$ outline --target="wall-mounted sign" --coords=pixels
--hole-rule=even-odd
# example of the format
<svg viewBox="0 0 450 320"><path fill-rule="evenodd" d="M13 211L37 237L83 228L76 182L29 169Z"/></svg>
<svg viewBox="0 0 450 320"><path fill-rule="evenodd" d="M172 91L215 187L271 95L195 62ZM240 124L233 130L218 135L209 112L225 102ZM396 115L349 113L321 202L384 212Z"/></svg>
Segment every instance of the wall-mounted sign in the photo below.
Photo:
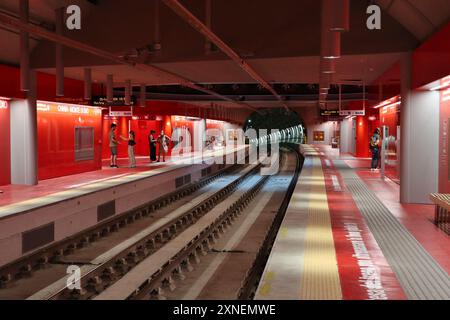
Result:
<svg viewBox="0 0 450 320"><path fill-rule="evenodd" d="M4 100L0 100L0 109L7 109L8 107L8 101Z"/></svg>
<svg viewBox="0 0 450 320"><path fill-rule="evenodd" d="M92 106L124 106L126 105L124 96L114 96L113 100L110 104L107 100L106 96L94 96L91 101ZM136 101L136 97L135 96L131 96L131 104L129 105L135 105Z"/></svg>
<svg viewBox="0 0 450 320"><path fill-rule="evenodd" d="M339 110L339 115L342 116L364 116L365 114L365 110L341 110L340 112Z"/></svg>
<svg viewBox="0 0 450 320"><path fill-rule="evenodd" d="M133 115L133 111L131 110L127 110L129 111L109 111L109 116L114 117L132 117Z"/></svg>
<svg viewBox="0 0 450 320"><path fill-rule="evenodd" d="M38 101L37 104L37 112L65 113L81 115L101 115L102 113L101 109L88 106L78 105L74 105L50 102Z"/></svg>
<svg viewBox="0 0 450 320"><path fill-rule="evenodd" d="M65 103L70 104L85 105L89 105L90 101L82 98L78 98L62 97L56 97L55 100L57 102Z"/></svg>
<svg viewBox="0 0 450 320"><path fill-rule="evenodd" d="M321 110L321 116L339 116L339 110Z"/></svg>

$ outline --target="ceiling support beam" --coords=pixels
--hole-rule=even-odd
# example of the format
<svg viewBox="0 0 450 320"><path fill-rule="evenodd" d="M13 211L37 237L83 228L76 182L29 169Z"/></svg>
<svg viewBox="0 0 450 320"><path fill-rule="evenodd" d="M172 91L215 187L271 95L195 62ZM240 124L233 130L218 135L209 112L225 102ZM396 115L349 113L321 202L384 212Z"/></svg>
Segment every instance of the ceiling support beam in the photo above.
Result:
<svg viewBox="0 0 450 320"><path fill-rule="evenodd" d="M63 50L63 46L61 43L55 42L55 58L56 80L56 96L64 96L64 67ZM56 34L63 36L64 12L64 8L60 7L55 10Z"/></svg>
<svg viewBox="0 0 450 320"><path fill-rule="evenodd" d="M255 111L259 111L256 108L246 103L239 102L196 84L191 80L153 65L141 64L131 59L127 59L121 58L109 52L66 37L47 30L39 26L37 26L0 12L0 25L19 30L24 33L28 33L65 46L94 55L103 59L119 64L130 66L142 71L156 73L169 78L172 83L176 83L181 85L204 93L218 98L225 101L231 102L241 107Z"/></svg>
<svg viewBox="0 0 450 320"><path fill-rule="evenodd" d="M29 45L29 33L24 30L20 30L20 85L21 91L25 92L30 90L30 76ZM28 24L29 20L29 0L20 0L20 22Z"/></svg>
<svg viewBox="0 0 450 320"><path fill-rule="evenodd" d="M248 64L246 60L242 58L210 29L177 0L163 0L166 5L196 30L202 34L232 60L243 70L266 89L282 104L285 109L290 110L283 99L262 76Z"/></svg>
<svg viewBox="0 0 450 320"><path fill-rule="evenodd" d="M89 68L84 68L84 99L87 100L91 100L92 96L92 70Z"/></svg>

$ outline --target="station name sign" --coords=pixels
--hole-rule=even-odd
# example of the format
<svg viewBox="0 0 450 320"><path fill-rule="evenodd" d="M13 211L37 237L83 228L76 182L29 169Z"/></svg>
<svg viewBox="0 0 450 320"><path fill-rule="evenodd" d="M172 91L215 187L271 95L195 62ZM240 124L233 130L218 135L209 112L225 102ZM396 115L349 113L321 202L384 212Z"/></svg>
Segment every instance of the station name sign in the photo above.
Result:
<svg viewBox="0 0 450 320"><path fill-rule="evenodd" d="M106 97L104 96L96 96L92 98L91 105L96 106L124 106L126 105L124 96L114 96L112 102L108 102ZM136 97L135 96L131 96L131 104L129 105L135 105L136 101Z"/></svg>
<svg viewBox="0 0 450 320"><path fill-rule="evenodd" d="M339 113L340 116L365 116L365 110L340 110Z"/></svg>
<svg viewBox="0 0 450 320"><path fill-rule="evenodd" d="M131 110L127 110L129 111L109 111L109 116L112 117L132 117L133 115L133 111Z"/></svg>
<svg viewBox="0 0 450 320"><path fill-rule="evenodd" d="M321 110L321 116L339 116L339 110Z"/></svg>
<svg viewBox="0 0 450 320"><path fill-rule="evenodd" d="M79 105L74 105L58 103L45 102L37 101L37 108L38 112L64 113L68 114L81 115L95 116L103 114L100 108L95 108L87 106Z"/></svg>

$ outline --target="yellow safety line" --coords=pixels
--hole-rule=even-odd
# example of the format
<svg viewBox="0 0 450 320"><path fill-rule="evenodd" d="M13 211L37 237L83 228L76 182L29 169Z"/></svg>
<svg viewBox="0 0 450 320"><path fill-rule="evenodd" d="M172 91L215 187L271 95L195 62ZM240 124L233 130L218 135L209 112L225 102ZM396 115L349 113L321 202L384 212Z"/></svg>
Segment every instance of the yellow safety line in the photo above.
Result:
<svg viewBox="0 0 450 320"><path fill-rule="evenodd" d="M301 280L300 295L300 300L342 300L342 294L336 256L329 210L323 173L320 160L317 156L313 158L313 167L312 176L307 178L311 186L310 197L308 207L308 220L305 245L304 265L304 269ZM314 155L311 149L307 148L310 156Z"/></svg>

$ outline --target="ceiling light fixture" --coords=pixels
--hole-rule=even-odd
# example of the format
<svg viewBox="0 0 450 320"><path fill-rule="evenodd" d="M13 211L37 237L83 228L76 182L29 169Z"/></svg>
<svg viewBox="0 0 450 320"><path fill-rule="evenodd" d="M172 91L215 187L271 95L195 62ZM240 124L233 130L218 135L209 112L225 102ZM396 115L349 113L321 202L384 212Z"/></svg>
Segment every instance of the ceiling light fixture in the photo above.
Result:
<svg viewBox="0 0 450 320"><path fill-rule="evenodd" d="M394 106L402 104L401 103L401 101L397 101L399 102L392 103L385 105L378 105L374 107L374 109L378 109L382 107L385 108Z"/></svg>
<svg viewBox="0 0 450 320"><path fill-rule="evenodd" d="M428 90L432 91L436 91L449 88L450 86L450 76L447 76L440 80L440 85L433 87Z"/></svg>

